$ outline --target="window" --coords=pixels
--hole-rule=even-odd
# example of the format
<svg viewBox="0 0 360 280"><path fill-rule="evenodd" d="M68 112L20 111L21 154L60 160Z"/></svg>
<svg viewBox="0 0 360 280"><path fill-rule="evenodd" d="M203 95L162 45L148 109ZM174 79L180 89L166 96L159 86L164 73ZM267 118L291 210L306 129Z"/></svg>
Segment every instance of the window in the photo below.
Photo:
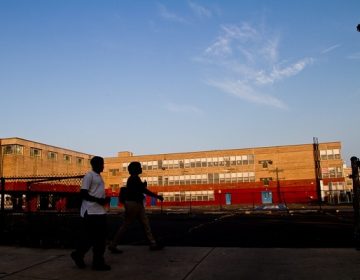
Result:
<svg viewBox="0 0 360 280"><path fill-rule="evenodd" d="M220 166L225 166L225 162L223 157L219 157L218 160Z"/></svg>
<svg viewBox="0 0 360 280"><path fill-rule="evenodd" d="M23 146L15 144L11 145L7 145L3 146L3 154L19 154L17 155L23 154Z"/></svg>
<svg viewBox="0 0 360 280"><path fill-rule="evenodd" d="M57 160L57 158L58 154L55 152L49 151L47 157L49 160Z"/></svg>
<svg viewBox="0 0 360 280"><path fill-rule="evenodd" d="M235 156L237 166L238 165L242 165L242 157L240 156Z"/></svg>
<svg viewBox="0 0 360 280"><path fill-rule="evenodd" d="M110 176L117 176L119 173L119 169L109 169L109 172Z"/></svg>
<svg viewBox="0 0 360 280"><path fill-rule="evenodd" d="M267 177L265 178L260 178L260 181L263 182L264 186L269 186L269 182L272 181L272 177Z"/></svg>
<svg viewBox="0 0 360 280"><path fill-rule="evenodd" d="M321 160L326 160L327 159L326 150L320 150L320 156Z"/></svg>
<svg viewBox="0 0 360 280"><path fill-rule="evenodd" d="M78 156L76 160L77 164L78 165L84 165L84 158L79 157Z"/></svg>
<svg viewBox="0 0 360 280"><path fill-rule="evenodd" d="M243 155L242 157L243 165L248 165L249 163L248 159L248 155Z"/></svg>
<svg viewBox="0 0 360 280"><path fill-rule="evenodd" d="M330 149L326 150L320 150L320 156L321 160L326 160L341 159L340 150L341 149Z"/></svg>
<svg viewBox="0 0 360 280"><path fill-rule="evenodd" d="M71 156L66 154L64 154L63 157L64 161L68 163L71 163Z"/></svg>
<svg viewBox="0 0 360 280"><path fill-rule="evenodd" d="M30 150L30 156L32 157L41 158L42 150L40 149L31 147Z"/></svg>
<svg viewBox="0 0 360 280"><path fill-rule="evenodd" d="M109 185L112 192L119 192L120 188L119 184L111 184Z"/></svg>
<svg viewBox="0 0 360 280"><path fill-rule="evenodd" d="M327 158L330 160L334 159L333 150L327 150Z"/></svg>
<svg viewBox="0 0 360 280"><path fill-rule="evenodd" d="M254 155L248 155L249 164L254 164Z"/></svg>
<svg viewBox="0 0 360 280"><path fill-rule="evenodd" d="M142 168L143 170L147 170L147 162L141 162Z"/></svg>
<svg viewBox="0 0 360 280"><path fill-rule="evenodd" d="M226 166L230 166L230 157L224 157L225 164Z"/></svg>
<svg viewBox="0 0 360 280"><path fill-rule="evenodd" d="M269 166L269 165L273 164L272 160L262 160L258 162L260 163L258 164L262 164L263 169L264 168L268 168Z"/></svg>
<svg viewBox="0 0 360 280"><path fill-rule="evenodd" d="M341 158L340 155L340 150L339 149L335 149L333 150L335 159L340 159Z"/></svg>

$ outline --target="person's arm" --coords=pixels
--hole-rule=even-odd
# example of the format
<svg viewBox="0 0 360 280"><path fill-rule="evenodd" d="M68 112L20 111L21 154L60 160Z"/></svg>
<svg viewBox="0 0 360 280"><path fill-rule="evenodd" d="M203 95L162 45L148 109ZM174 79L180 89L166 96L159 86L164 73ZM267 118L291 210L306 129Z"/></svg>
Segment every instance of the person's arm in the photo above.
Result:
<svg viewBox="0 0 360 280"><path fill-rule="evenodd" d="M81 189L80 192L81 198L88 201L95 202L101 205L105 205L106 203L106 198L97 198L93 196L90 195L88 191L89 190L83 189Z"/></svg>
<svg viewBox="0 0 360 280"><path fill-rule="evenodd" d="M89 191L93 180L93 176L89 171L84 177L82 181L82 187L81 185L80 195L83 200L92 201L90 202L95 202L101 205L105 205L106 203L106 199L102 198L98 198L93 196L89 194Z"/></svg>
<svg viewBox="0 0 360 280"><path fill-rule="evenodd" d="M162 195L158 195L154 193L146 188L144 188L144 194L148 195L152 197L154 197L160 200L161 201L163 201L164 200Z"/></svg>

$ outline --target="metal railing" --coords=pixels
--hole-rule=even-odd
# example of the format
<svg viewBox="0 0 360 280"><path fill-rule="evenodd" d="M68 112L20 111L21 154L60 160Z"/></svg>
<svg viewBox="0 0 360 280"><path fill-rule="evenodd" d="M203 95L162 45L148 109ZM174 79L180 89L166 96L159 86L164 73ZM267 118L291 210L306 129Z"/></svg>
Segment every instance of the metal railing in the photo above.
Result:
<svg viewBox="0 0 360 280"><path fill-rule="evenodd" d="M12 212L34 212L43 210L72 211L79 208L80 203L79 190L80 192L81 180L84 175L74 175L70 176L44 176L22 177L1 177L0 180L1 193L0 198L0 210L2 213L11 211Z"/></svg>

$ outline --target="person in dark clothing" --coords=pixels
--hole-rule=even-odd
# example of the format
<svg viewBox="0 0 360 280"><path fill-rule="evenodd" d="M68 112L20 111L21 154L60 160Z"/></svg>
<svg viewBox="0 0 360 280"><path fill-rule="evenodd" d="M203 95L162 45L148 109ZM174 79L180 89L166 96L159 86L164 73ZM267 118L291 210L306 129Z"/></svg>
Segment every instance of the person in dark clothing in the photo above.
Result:
<svg viewBox="0 0 360 280"><path fill-rule="evenodd" d="M147 189L147 181L142 182L141 178L139 176L142 172L142 168L140 162L131 162L128 167L128 170L130 175L127 181L126 188L126 196L124 199L125 214L125 218L123 223L116 233L113 239L108 248L112 253L119 253L123 252L116 247L119 242L129 226L135 221L137 220L143 225L145 232L147 238L150 244L150 250L159 250L163 248L163 246L157 243L152 233L149 222L148 218L145 212L144 201L144 195L148 195L156 198L163 202L163 197L154 193Z"/></svg>
<svg viewBox="0 0 360 280"><path fill-rule="evenodd" d="M104 262L104 256L106 245L106 230L107 226L106 217L106 212L105 205L109 202L105 195L105 191L104 182L100 174L104 168L104 158L96 156L91 159L92 172L91 170L83 177L80 193L82 200L80 214L83 221L83 231L76 250L71 253L71 257L75 263L80 268L85 268L86 266L84 260L85 255L92 246L93 250L93 260L92 269L97 270L106 271L112 268Z"/></svg>

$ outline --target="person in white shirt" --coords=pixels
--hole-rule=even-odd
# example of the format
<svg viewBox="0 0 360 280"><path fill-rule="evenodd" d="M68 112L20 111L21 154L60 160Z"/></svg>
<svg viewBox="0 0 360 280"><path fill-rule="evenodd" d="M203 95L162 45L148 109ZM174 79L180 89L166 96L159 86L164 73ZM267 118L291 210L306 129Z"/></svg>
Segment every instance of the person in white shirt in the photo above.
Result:
<svg viewBox="0 0 360 280"><path fill-rule="evenodd" d="M105 264L104 258L104 254L106 246L106 211L105 206L109 201L105 195L105 187L104 182L100 174L104 168L104 158L96 156L91 159L92 172L91 170L83 177L80 193L82 200L80 215L83 220L83 231L81 239L76 250L71 253L71 257L79 268L85 268L86 266L84 261L84 257L91 247L93 248L93 259L92 268L95 270L108 270L112 269L109 265Z"/></svg>

